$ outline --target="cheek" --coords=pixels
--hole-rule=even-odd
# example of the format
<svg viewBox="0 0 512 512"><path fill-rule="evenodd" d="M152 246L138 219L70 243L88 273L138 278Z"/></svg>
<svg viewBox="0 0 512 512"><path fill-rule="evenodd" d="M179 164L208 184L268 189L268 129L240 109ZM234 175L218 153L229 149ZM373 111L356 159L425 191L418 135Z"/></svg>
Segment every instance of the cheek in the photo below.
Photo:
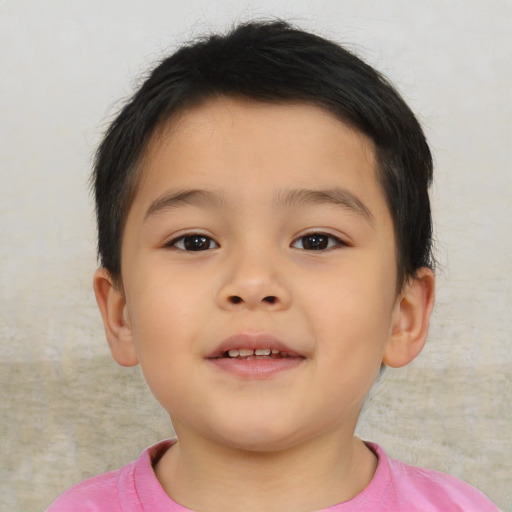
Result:
<svg viewBox="0 0 512 512"><path fill-rule="evenodd" d="M183 347L190 336L186 337L184 332L187 325L194 324L188 316L191 310L183 299L183 294L177 292L177 288L166 282L162 282L159 286L155 282L147 281L144 285L131 287L127 292L129 299L127 307L130 319L131 331L141 367L145 374L153 371L146 372L147 365L157 370L160 365L171 364L183 351Z"/></svg>
<svg viewBox="0 0 512 512"><path fill-rule="evenodd" d="M378 360L379 353L384 350L389 331L394 300L394 273L386 272L380 265L353 265L337 275L333 275L305 291L305 299L304 310L309 312L310 325L319 340L324 340L325 346L323 351L327 357L335 359L355 359L368 360L373 353Z"/></svg>
<svg viewBox="0 0 512 512"><path fill-rule="evenodd" d="M164 408L170 413L185 392L183 382L192 377L190 367L187 363L195 355L191 350L195 334L185 327L195 324L193 320L187 317L187 310L177 296L163 296L155 292L147 298L145 294L139 295L132 305L137 314L132 320L132 334L139 360L139 364L145 380L153 395Z"/></svg>
<svg viewBox="0 0 512 512"><path fill-rule="evenodd" d="M195 313L200 302L202 293L200 279L194 279L194 273L189 272L185 269L170 269L164 258L153 258L138 267L145 272L139 271L135 279L128 283L126 292L129 299L129 309L133 316L133 326L139 338L147 339L147 331L154 333L160 330L165 334L183 327L187 327L189 320Z"/></svg>
<svg viewBox="0 0 512 512"><path fill-rule="evenodd" d="M212 293L204 287L205 280L185 272L169 272L169 269L161 265L146 265L147 272L138 274L126 287L130 320L133 338L143 373L155 381L157 377L164 382L178 377L184 365L194 358L201 356L200 335L207 319L211 314L211 299L206 302L206 297Z"/></svg>

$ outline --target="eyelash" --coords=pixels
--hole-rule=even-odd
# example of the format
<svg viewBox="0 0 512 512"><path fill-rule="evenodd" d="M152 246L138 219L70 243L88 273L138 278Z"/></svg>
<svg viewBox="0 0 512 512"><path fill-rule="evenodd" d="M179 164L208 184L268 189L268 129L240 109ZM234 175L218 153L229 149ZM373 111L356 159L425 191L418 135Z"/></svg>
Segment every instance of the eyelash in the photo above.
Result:
<svg viewBox="0 0 512 512"><path fill-rule="evenodd" d="M337 237L323 232L312 232L301 236L292 242L291 247L301 250L308 251L325 251L340 246L344 246L348 245L344 241ZM173 248L187 252L200 252L215 249L220 247L218 243L209 236L199 233L192 233L183 235L172 240L165 244L165 247ZM206 247L187 248L187 243L194 243L199 242ZM309 249L303 246L306 239L310 239L312 245ZM302 242L302 247L296 247L298 242ZM327 246L323 247L326 242Z"/></svg>

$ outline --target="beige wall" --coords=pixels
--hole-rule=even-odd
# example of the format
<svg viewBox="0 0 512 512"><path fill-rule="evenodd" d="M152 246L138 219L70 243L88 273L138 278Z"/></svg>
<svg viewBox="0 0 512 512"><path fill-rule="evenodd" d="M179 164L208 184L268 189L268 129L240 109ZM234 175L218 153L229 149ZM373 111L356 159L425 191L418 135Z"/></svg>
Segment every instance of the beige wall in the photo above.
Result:
<svg viewBox="0 0 512 512"><path fill-rule="evenodd" d="M352 43L353 48L393 79L422 120L436 156L437 176L433 194L440 268L437 308L427 349L410 368L389 372L377 388L360 423L360 435L382 444L392 456L451 473L480 487L505 510L512 511L512 351L511 346L512 220L512 3L507 0L438 0L250 1L79 0L0 0L0 386L0 510L41 511L58 493L76 481L128 462L145 446L172 433L170 425L145 388L137 369L119 369L110 359L91 290L91 276L95 267L93 214L87 187L90 157L107 121L136 82L136 77L173 44L212 27L223 27L234 19L273 14L289 18L340 41Z"/></svg>

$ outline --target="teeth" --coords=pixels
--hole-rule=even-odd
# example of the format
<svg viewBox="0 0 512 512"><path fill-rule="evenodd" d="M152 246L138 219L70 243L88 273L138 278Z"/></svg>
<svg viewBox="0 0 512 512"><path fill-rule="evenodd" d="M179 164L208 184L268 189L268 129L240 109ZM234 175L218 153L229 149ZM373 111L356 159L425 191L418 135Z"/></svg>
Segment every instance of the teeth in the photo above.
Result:
<svg viewBox="0 0 512 512"><path fill-rule="evenodd" d="M270 355L271 351L270 349L256 349L254 352L255 355L260 356L266 356Z"/></svg>
<svg viewBox="0 0 512 512"><path fill-rule="evenodd" d="M232 349L228 351L229 357L235 358L237 357L252 358L255 356L262 356L279 355L282 357L286 357L289 355L284 352L280 352L279 350L266 348L264 349L255 349L257 350L240 348L241 349Z"/></svg>

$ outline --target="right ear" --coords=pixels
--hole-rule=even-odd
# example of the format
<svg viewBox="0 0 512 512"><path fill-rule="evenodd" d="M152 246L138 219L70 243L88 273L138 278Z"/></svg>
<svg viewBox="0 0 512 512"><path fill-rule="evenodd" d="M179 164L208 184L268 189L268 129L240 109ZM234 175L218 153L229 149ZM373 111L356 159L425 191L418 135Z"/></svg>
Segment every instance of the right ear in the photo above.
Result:
<svg viewBox="0 0 512 512"><path fill-rule="evenodd" d="M125 296L121 286L117 285L106 268L101 267L94 274L93 284L96 300L102 316L105 332L113 358L116 362L122 366L135 366L138 362L138 357L135 348L130 322L127 313Z"/></svg>

